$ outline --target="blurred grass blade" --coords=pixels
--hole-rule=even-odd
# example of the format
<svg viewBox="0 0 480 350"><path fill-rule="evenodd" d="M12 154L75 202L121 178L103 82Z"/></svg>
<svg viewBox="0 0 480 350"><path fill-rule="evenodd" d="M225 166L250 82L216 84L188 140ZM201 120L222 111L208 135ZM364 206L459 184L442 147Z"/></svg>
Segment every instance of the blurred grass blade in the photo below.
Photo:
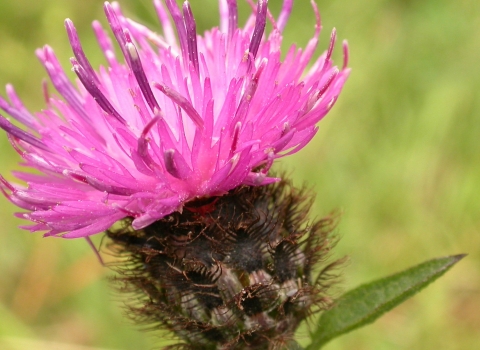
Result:
<svg viewBox="0 0 480 350"><path fill-rule="evenodd" d="M0 303L0 340L5 337L9 336L26 337L34 337L34 332L25 324L13 313L6 307ZM1 349L5 349L2 346Z"/></svg>
<svg viewBox="0 0 480 350"><path fill-rule="evenodd" d="M288 342L283 349L284 350L304 350L304 348L299 345L295 340L292 340Z"/></svg>
<svg viewBox="0 0 480 350"><path fill-rule="evenodd" d="M356 288L348 292L337 300L336 304L329 310L325 311L320 318L317 330L312 334L312 344L308 346L306 350L314 350L319 349L329 341L340 335L373 322L379 317L412 296L442 275L466 255L451 256L433 259L393 275Z"/></svg>

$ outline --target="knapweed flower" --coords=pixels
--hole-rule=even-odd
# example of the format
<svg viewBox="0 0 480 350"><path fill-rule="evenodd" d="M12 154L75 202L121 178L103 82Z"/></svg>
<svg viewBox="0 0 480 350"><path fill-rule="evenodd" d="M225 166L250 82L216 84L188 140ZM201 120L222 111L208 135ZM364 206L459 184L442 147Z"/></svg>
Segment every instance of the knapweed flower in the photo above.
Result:
<svg viewBox="0 0 480 350"><path fill-rule="evenodd" d="M97 21L92 25L108 65L95 71L85 56L73 23L67 19L65 24L74 55L70 62L79 80L74 84L68 80L51 48L47 46L36 51L60 97L51 96L45 87L47 107L34 115L27 111L11 86L6 86L10 103L0 97L0 107L25 127L18 127L2 116L0 123L26 166L39 170L41 174L16 173L17 178L28 183L26 188L0 179L1 189L12 202L27 211L19 216L36 223L29 230L67 238L86 237L107 230L110 249L121 258L115 264L123 290L136 295L128 304L130 318L172 331L182 342L178 347L189 349L278 349L288 344L300 322L312 313L329 305L331 298L328 292L336 263L324 265L317 277L313 272L318 263L323 264L335 241L331 236L334 221L330 217L310 223L307 219L312 197L290 186L290 182L270 176L269 171L275 159L297 152L309 142L316 132L316 123L326 115L336 101L348 75L346 43L342 70L333 66L331 58L336 36L333 31L328 51L312 61L320 33L320 22L316 5L312 2L317 21L314 34L304 51L292 46L283 60L281 52L282 34L292 7L292 0L285 0L277 21L269 12L266 0L259 0L244 27L238 27L236 0L220 0L221 25L199 37L189 3L185 0L182 11L173 0L165 0L166 7L158 0L155 6L163 28L163 37L124 17L116 3L105 3L105 14L124 58L118 59L111 41ZM274 28L267 36L265 29L268 19Z"/></svg>
<svg viewBox="0 0 480 350"><path fill-rule="evenodd" d="M124 17L116 3L104 5L106 17L123 56L117 58L112 41L98 22L92 24L108 66L95 70L86 57L72 21L66 20L65 25L75 58L71 59L72 69L79 78L75 83L70 82L51 48L46 46L36 52L60 96L52 95L45 88L46 108L32 115L24 106L10 85L5 89L10 102L0 97L0 108L24 126L20 128L1 115L0 126L7 132L10 142L23 159L23 165L39 170L42 174L16 173L17 178L26 182L28 187L10 183L1 177L1 189L13 203L26 211L18 215L33 222L30 231L46 231L45 235L69 238L85 237L104 231L123 218L133 218L132 228L141 229L174 212L181 212L186 203L199 198L220 196L241 185L265 186L279 179L267 176L273 160L296 152L306 145L316 132L316 123L324 117L334 104L348 75L346 44L342 70L333 66L331 56L336 37L333 31L328 51L316 59L311 59L319 41L320 23L316 5L312 3L317 19L314 35L304 50L292 46L282 61L281 53L282 33L292 8L292 0L286 0L276 21L267 10L267 0L259 0L245 25L238 27L236 0L220 0L221 25L199 36L189 3L185 1L181 10L174 0L156 0L154 4L163 29L163 35L157 34L144 26ZM272 22L273 31L265 33L266 21Z"/></svg>

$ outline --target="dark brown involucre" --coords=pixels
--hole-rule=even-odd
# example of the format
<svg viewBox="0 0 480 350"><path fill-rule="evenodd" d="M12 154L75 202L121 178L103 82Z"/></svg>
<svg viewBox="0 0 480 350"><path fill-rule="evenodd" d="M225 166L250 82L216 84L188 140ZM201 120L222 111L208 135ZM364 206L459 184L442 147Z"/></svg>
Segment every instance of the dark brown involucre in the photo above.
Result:
<svg viewBox="0 0 480 350"><path fill-rule="evenodd" d="M131 220L124 220L122 228L109 230L107 234L113 240L109 247L122 258L112 266L119 274L114 280L123 292L131 293L127 303L129 317L151 329L166 329L172 331L183 342L175 348L192 349L280 349L291 339L300 322L316 311L327 308L332 301L327 292L336 278L332 270L338 263L324 263L336 241L332 234L335 223L335 215L308 224L307 215L313 199L305 190L295 189L289 182L283 181L277 184L261 187L240 187L223 196L197 200L185 206L182 213L174 213L141 230L135 231L130 224Z"/></svg>

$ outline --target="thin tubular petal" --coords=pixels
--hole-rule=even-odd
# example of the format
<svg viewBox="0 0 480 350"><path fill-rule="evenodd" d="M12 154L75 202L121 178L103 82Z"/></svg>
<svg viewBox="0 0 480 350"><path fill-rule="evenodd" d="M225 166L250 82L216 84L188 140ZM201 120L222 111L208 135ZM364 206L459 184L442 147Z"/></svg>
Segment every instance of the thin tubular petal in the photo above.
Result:
<svg viewBox="0 0 480 350"><path fill-rule="evenodd" d="M349 52L348 43L345 39L342 44L343 50L343 65L342 70L344 70L347 68L349 59Z"/></svg>
<svg viewBox="0 0 480 350"><path fill-rule="evenodd" d="M179 179L185 180L191 176L192 172L185 160L179 153L173 149L167 149L164 154L165 167L168 172L173 176Z"/></svg>
<svg viewBox="0 0 480 350"><path fill-rule="evenodd" d="M185 1L183 7L183 12L187 39L188 53L189 59L192 63L196 71L199 72L199 64L197 43L196 32L196 25L195 20L188 1Z"/></svg>
<svg viewBox="0 0 480 350"><path fill-rule="evenodd" d="M31 128L35 128L35 120L33 116L29 113L26 111L20 110L12 106L6 101L1 97L0 98L0 108L18 121L27 126Z"/></svg>
<svg viewBox="0 0 480 350"><path fill-rule="evenodd" d="M154 96L150 86L144 70L137 50L135 46L131 40L130 36L127 31L125 36L127 43L126 42L125 51L129 57L128 61L143 95L152 112L156 109L160 110L160 107Z"/></svg>
<svg viewBox="0 0 480 350"><path fill-rule="evenodd" d="M233 134L231 148L230 152L230 156L233 156L236 151L238 144L238 142L239 134L243 123L239 122L235 124L235 126Z"/></svg>
<svg viewBox="0 0 480 350"><path fill-rule="evenodd" d="M316 98L317 100L323 96L323 95L328 89L332 83L336 78L339 72L339 71L336 67L332 72L327 81L318 91Z"/></svg>
<svg viewBox="0 0 480 350"><path fill-rule="evenodd" d="M153 126L161 120L161 116L157 115L146 125L141 135L138 139L137 146L138 153L141 158L148 167L153 171L157 168L160 168L160 165L155 162L152 158L148 152L148 147L149 141L148 143L147 135L150 131Z"/></svg>
<svg viewBox="0 0 480 350"><path fill-rule="evenodd" d="M334 27L331 33L330 41L326 56L325 61L325 66L329 60L330 61L332 55L336 40L336 30Z"/></svg>
<svg viewBox="0 0 480 350"><path fill-rule="evenodd" d="M163 5L162 4L161 0L154 0L154 6L156 10L157 14L158 17L163 28L164 36L166 39L167 43L171 46L175 48L177 43L176 40L172 25L171 24L170 20L166 11Z"/></svg>
<svg viewBox="0 0 480 350"><path fill-rule="evenodd" d="M259 80L264 68L267 63L267 59L264 59L255 73L250 82L243 95L235 114L234 122L233 127L238 121L243 122L248 112L250 105L251 101L253 98L257 89Z"/></svg>
<svg viewBox="0 0 480 350"><path fill-rule="evenodd" d="M43 142L27 132L21 129L14 125L4 117L0 114L0 127L8 133L15 137L24 141L33 146L41 149L48 152L52 152Z"/></svg>
<svg viewBox="0 0 480 350"><path fill-rule="evenodd" d="M72 50L79 64L87 71L88 75L94 79L96 84L101 84L95 72L90 63L86 57L73 22L69 19L65 19L65 28L66 28Z"/></svg>
<svg viewBox="0 0 480 350"><path fill-rule="evenodd" d="M257 13L256 17L255 26L251 39L249 47L249 51L252 55L254 59L256 56L265 30L267 14L267 9L268 0L259 0L257 7Z"/></svg>
<svg viewBox="0 0 480 350"><path fill-rule="evenodd" d="M238 10L237 1L235 0L227 0L228 10L228 41L230 42L232 39L236 29L238 28Z"/></svg>
<svg viewBox="0 0 480 350"><path fill-rule="evenodd" d="M81 97L67 77L56 57L53 51L49 46L46 46L42 49L35 50L38 57L44 66L50 78L52 83L56 89L65 99L71 108L75 110L84 120L89 121L90 117L86 114Z"/></svg>
<svg viewBox="0 0 480 350"><path fill-rule="evenodd" d="M90 94L102 109L108 114L114 117L123 124L126 125L126 121L116 110L111 104L95 83L94 78L89 75L82 66L81 67L75 59L72 59L73 70L77 75L85 88Z"/></svg>
<svg viewBox="0 0 480 350"><path fill-rule="evenodd" d="M188 65L187 63L189 58L188 53L188 42L186 30L184 21L180 10L175 0L165 0L168 9L171 15L176 27L181 49L184 66L187 67Z"/></svg>
<svg viewBox="0 0 480 350"><path fill-rule="evenodd" d="M107 35L99 21L93 21L92 26L93 29L100 47L104 54L106 55L107 52L114 52L114 48L110 39Z"/></svg>
<svg viewBox="0 0 480 350"><path fill-rule="evenodd" d="M185 111L190 118L195 124L198 128L203 129L203 119L188 100L179 93L173 89L168 87L165 85L157 83L153 83L154 87L158 89Z"/></svg>
<svg viewBox="0 0 480 350"><path fill-rule="evenodd" d="M117 41L122 51L125 58L128 59L128 54L125 52L126 42L123 31L123 29L115 12L111 4L105 1L104 7L104 11L107 18L108 22Z"/></svg>
<svg viewBox="0 0 480 350"><path fill-rule="evenodd" d="M285 27L292 10L293 4L293 0L284 0L281 12L278 18L277 23L277 27L280 32L284 32L283 31Z"/></svg>

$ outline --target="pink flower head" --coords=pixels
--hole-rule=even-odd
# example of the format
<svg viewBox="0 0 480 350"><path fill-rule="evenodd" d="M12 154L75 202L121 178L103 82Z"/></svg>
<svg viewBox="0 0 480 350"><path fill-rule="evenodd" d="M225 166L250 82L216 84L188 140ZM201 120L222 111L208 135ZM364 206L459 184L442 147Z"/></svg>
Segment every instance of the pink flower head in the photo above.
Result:
<svg viewBox="0 0 480 350"><path fill-rule="evenodd" d="M41 175L17 172L15 177L26 182L28 187L12 184L0 177L1 190L14 204L28 211L17 215L35 223L27 228L32 231L47 231L45 235L69 238L86 237L103 231L122 218L133 217L133 228L140 229L175 211L180 211L188 201L207 196L219 196L240 185L265 185L279 180L268 176L268 171L276 158L295 153L306 145L317 131L316 123L323 118L335 103L349 73L347 47L344 43L344 64L341 70L332 65L331 56L336 36L333 30L328 51L312 62L320 31L320 21L316 5L312 2L317 18L314 36L304 50L292 46L282 62L281 55L282 34L291 10L293 0L285 0L279 17L275 20L267 9L267 0L259 0L244 27L237 27L237 0L220 0L221 25L199 36L188 1L181 10L174 0L155 0L154 4L163 28L163 36L123 16L117 3L104 4L106 16L124 58L116 57L112 42L98 22L92 24L108 66L94 70L85 55L73 23L67 18L65 24L74 55L70 62L78 78L74 85L68 79L49 45L36 51L60 97L49 95L45 87L46 107L33 115L26 109L10 85L5 89L10 102L0 98L0 108L25 126L21 129L0 115L0 127L6 131L12 145L24 160L24 165L39 170ZM267 36L265 29L268 18L274 29Z"/></svg>

